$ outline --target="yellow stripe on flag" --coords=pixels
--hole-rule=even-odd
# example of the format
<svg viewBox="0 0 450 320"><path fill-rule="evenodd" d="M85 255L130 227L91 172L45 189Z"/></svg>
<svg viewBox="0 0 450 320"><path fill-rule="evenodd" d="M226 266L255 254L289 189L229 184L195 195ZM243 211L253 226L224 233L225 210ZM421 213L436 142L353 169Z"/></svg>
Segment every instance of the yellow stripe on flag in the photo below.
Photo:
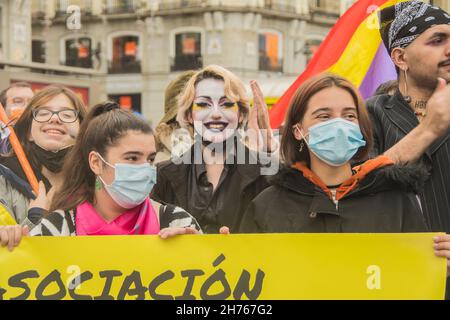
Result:
<svg viewBox="0 0 450 320"><path fill-rule="evenodd" d="M346 78L352 82L357 87L359 87L363 81L369 69L381 43L381 37L379 31L378 11L385 8L407 0L395 0L387 2L381 6L369 16L365 20L357 29L343 53L336 63L328 69L329 72L337 74Z"/></svg>

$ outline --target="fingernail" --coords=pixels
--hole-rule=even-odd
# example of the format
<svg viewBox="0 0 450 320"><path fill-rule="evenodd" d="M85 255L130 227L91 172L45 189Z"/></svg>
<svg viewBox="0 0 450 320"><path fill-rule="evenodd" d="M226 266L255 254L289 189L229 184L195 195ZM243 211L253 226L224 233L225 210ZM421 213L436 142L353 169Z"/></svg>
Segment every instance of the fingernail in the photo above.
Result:
<svg viewBox="0 0 450 320"><path fill-rule="evenodd" d="M433 238L435 242L436 241L439 241L440 237L437 236Z"/></svg>

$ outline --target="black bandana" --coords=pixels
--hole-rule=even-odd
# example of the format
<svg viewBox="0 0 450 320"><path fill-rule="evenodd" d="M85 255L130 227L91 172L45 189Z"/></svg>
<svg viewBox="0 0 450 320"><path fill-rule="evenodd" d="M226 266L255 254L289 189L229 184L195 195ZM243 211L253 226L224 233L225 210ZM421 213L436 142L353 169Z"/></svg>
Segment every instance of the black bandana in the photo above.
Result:
<svg viewBox="0 0 450 320"><path fill-rule="evenodd" d="M380 33L386 48L391 53L393 49L398 47L405 48L411 44L415 39L428 29L436 25L450 24L450 16L443 10L439 8L422 2L417 0L400 3L382 10L379 17L381 26Z"/></svg>
<svg viewBox="0 0 450 320"><path fill-rule="evenodd" d="M33 153L39 162L50 171L54 173L59 173L62 169L64 163L64 159L67 153L70 151L71 147L65 148L56 152L46 150L42 148L34 143L31 143L31 149Z"/></svg>

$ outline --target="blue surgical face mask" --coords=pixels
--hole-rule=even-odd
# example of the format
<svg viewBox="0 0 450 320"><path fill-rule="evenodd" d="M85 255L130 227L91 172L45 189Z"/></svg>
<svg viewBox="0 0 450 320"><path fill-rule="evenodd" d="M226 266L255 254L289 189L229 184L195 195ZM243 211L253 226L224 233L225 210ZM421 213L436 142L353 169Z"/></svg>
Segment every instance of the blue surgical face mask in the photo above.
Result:
<svg viewBox="0 0 450 320"><path fill-rule="evenodd" d="M115 178L111 185L106 184L102 178L98 176L111 198L120 206L127 209L133 208L143 203L150 193L156 183L157 170L156 167L148 163L140 164L132 164L118 163L113 166L107 162L97 152L97 154L104 163L115 169Z"/></svg>
<svg viewBox="0 0 450 320"><path fill-rule="evenodd" d="M340 118L336 118L331 120L314 125L309 128L309 139L307 140L300 131L311 152L324 162L332 166L341 166L348 162L357 152L359 148L366 145L359 126L349 121Z"/></svg>

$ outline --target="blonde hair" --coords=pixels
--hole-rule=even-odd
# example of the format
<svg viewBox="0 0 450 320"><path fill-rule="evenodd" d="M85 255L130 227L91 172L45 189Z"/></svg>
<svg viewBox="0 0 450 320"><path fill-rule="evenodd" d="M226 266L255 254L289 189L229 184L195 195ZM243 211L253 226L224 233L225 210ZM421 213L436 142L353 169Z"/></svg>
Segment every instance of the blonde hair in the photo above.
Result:
<svg viewBox="0 0 450 320"><path fill-rule="evenodd" d="M178 111L176 119L181 127L187 128L193 125L189 121L192 110L192 106L195 96L196 87L199 82L206 79L215 79L224 81L224 92L226 97L232 101L237 102L243 120L240 124L240 127L247 122L249 110L249 100L247 96L244 84L238 77L228 70L218 65L210 65L195 73L187 83L184 89L181 93L178 100Z"/></svg>

